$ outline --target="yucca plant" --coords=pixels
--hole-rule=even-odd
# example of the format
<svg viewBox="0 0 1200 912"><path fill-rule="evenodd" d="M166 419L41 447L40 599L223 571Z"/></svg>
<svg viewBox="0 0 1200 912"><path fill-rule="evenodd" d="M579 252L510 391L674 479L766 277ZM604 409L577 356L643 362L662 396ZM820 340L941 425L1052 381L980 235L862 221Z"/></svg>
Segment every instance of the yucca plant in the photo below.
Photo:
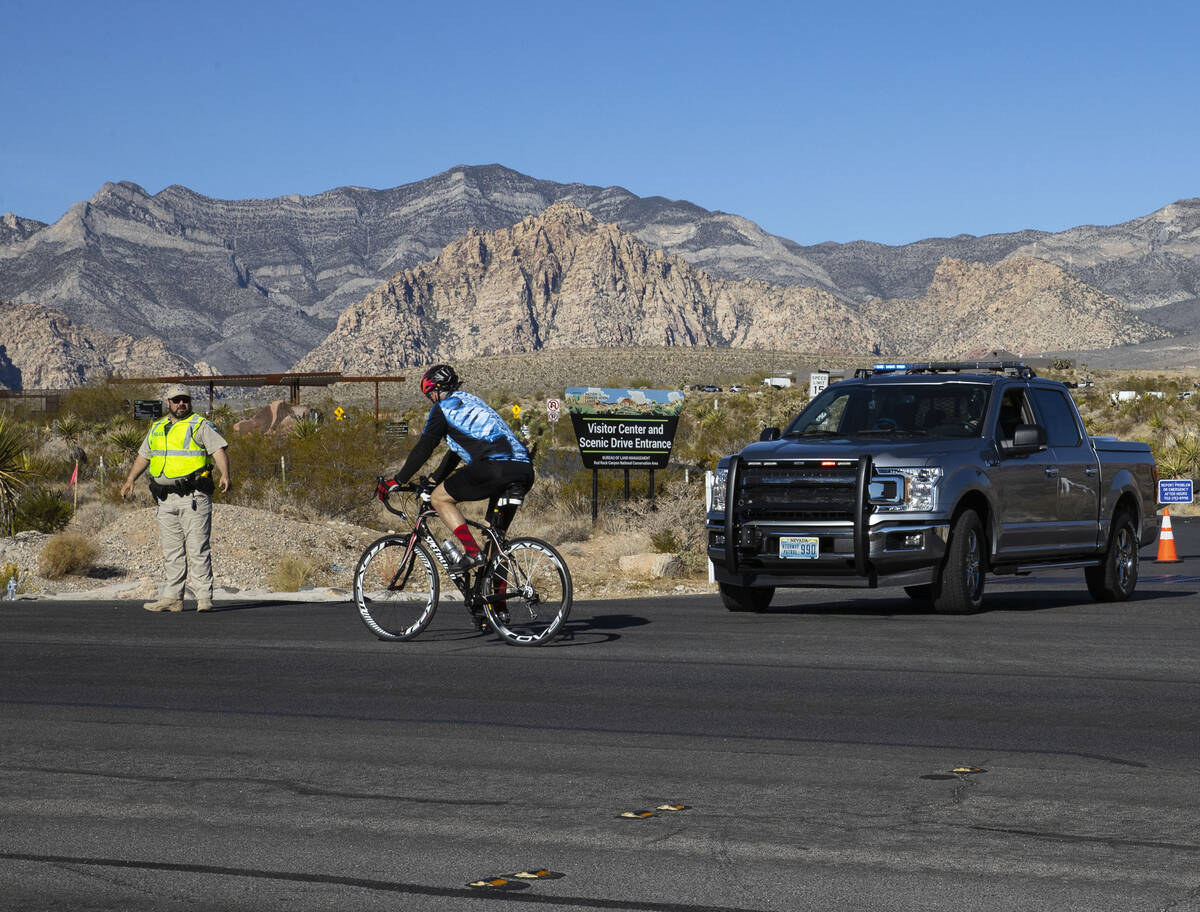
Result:
<svg viewBox="0 0 1200 912"><path fill-rule="evenodd" d="M71 503L66 500L60 492L42 487L27 487L17 501L15 507L12 527L14 532L32 530L44 533L55 533L65 528L70 521L72 513Z"/></svg>
<svg viewBox="0 0 1200 912"><path fill-rule="evenodd" d="M212 424L224 433L230 432L238 419L232 408L226 404L222 404L214 407L206 416Z"/></svg>
<svg viewBox="0 0 1200 912"><path fill-rule="evenodd" d="M14 424L4 416L0 415L0 527L9 535L13 534L13 517L17 498L26 485L30 476L29 465L27 458L28 440L20 427Z"/></svg>
<svg viewBox="0 0 1200 912"><path fill-rule="evenodd" d="M290 431L290 436L295 440L304 440L314 436L320 431L321 425L315 418L307 417L296 421Z"/></svg>
<svg viewBox="0 0 1200 912"><path fill-rule="evenodd" d="M123 463L132 460L137 454L142 442L145 438L145 433L142 429L124 422L109 433L106 439L109 444L119 451Z"/></svg>
<svg viewBox="0 0 1200 912"><path fill-rule="evenodd" d="M86 431L86 426L83 420L76 415L67 412L55 420L53 427L54 432L71 446L75 446Z"/></svg>
<svg viewBox="0 0 1200 912"><path fill-rule="evenodd" d="M1175 437L1175 452L1179 454L1180 460L1180 466L1184 474L1194 475L1200 473L1200 438L1193 434L1189 433Z"/></svg>

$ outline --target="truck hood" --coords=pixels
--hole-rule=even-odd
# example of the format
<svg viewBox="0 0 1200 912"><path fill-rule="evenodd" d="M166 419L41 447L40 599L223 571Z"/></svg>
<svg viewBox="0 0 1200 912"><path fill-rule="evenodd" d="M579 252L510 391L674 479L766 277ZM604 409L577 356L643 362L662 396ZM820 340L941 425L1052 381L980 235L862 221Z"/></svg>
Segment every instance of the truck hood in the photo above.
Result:
<svg viewBox="0 0 1200 912"><path fill-rule="evenodd" d="M783 440L756 442L744 448L740 454L743 459L764 460L835 459L856 459L861 455L870 455L875 463L905 465L942 464L949 454L964 452L977 453L988 445L981 438L939 439L932 441L926 437L901 437L897 438L865 436L861 437L829 437L812 440Z"/></svg>

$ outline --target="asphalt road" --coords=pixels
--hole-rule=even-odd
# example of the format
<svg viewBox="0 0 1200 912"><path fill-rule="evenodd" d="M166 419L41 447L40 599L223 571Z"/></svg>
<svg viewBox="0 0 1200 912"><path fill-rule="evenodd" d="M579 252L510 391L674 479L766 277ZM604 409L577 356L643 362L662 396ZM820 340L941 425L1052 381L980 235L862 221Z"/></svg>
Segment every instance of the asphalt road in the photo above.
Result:
<svg viewBox="0 0 1200 912"><path fill-rule="evenodd" d="M0 906L7 909L137 910L476 909L503 901L566 910L1198 910L1200 905L1200 525L1176 521L1180 564L1155 564L1147 548L1136 598L1125 604L1094 604L1076 573L989 582L987 611L967 618L930 615L894 592L788 591L765 616L729 614L714 595L577 604L568 638L545 649L518 649L467 629L462 607L447 604L422 639L408 645L377 642L345 604L244 603L208 614L150 615L131 603L0 602ZM471 883L538 869L560 874L476 888Z"/></svg>

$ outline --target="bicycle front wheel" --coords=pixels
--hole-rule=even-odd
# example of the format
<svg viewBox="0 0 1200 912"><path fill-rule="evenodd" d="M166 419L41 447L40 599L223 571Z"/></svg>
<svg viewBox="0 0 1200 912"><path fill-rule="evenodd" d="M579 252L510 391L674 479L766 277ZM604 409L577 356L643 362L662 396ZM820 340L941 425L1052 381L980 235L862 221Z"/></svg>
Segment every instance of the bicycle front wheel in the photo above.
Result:
<svg viewBox="0 0 1200 912"><path fill-rule="evenodd" d="M379 539L365 550L356 567L353 582L353 597L363 622L378 638L386 640L409 640L421 633L430 622L435 612L439 596L439 580L435 565L425 546L418 541L406 561L408 536L389 535Z"/></svg>
<svg viewBox="0 0 1200 912"><path fill-rule="evenodd" d="M549 544L538 539L525 537L510 540L502 554L492 564L487 588L484 612L492 628L510 644L525 646L543 645L559 633L570 612L573 596L572 582L569 570L561 555Z"/></svg>

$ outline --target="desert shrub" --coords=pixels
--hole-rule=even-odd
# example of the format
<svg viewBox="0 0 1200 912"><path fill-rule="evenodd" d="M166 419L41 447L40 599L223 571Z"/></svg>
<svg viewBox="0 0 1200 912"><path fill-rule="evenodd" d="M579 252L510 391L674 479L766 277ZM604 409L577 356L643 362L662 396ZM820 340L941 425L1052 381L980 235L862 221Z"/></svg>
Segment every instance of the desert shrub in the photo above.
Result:
<svg viewBox="0 0 1200 912"><path fill-rule="evenodd" d="M630 506L623 519L617 518L617 523L624 523L629 529L646 533L657 552L678 554L685 570L690 573L700 573L707 565L707 533L704 525L705 505L693 486L676 485L657 499L653 510L644 502Z"/></svg>
<svg viewBox="0 0 1200 912"><path fill-rule="evenodd" d="M72 416L87 424L104 423L116 416L132 416L132 404L135 399L158 399L160 394L150 385L110 384L98 382L70 390L64 397L61 408L60 425L64 417Z"/></svg>
<svg viewBox="0 0 1200 912"><path fill-rule="evenodd" d="M58 532L67 526L71 519L72 507L59 492L38 486L25 489L17 501L13 518L13 532L31 530L46 533Z"/></svg>
<svg viewBox="0 0 1200 912"><path fill-rule="evenodd" d="M318 571L322 569L320 562L312 555L297 555L288 552L282 556L268 577L268 584L273 592L294 592L311 583Z"/></svg>
<svg viewBox="0 0 1200 912"><path fill-rule="evenodd" d="M90 538L78 532L63 532L51 537L45 544L39 556L38 574L46 579L58 579L68 575L76 575L83 574L92 569L100 553L99 546Z"/></svg>
<svg viewBox="0 0 1200 912"><path fill-rule="evenodd" d="M663 553L675 553L680 550L680 543L677 535L676 530L669 528L652 530L649 534L650 541L656 552Z"/></svg>
<svg viewBox="0 0 1200 912"><path fill-rule="evenodd" d="M769 426L784 427L808 401L807 390L792 388L783 390L764 390L761 395L750 396L690 397L686 399L672 453L672 460L712 470L720 457L738 451L748 443L757 440L762 429Z"/></svg>

